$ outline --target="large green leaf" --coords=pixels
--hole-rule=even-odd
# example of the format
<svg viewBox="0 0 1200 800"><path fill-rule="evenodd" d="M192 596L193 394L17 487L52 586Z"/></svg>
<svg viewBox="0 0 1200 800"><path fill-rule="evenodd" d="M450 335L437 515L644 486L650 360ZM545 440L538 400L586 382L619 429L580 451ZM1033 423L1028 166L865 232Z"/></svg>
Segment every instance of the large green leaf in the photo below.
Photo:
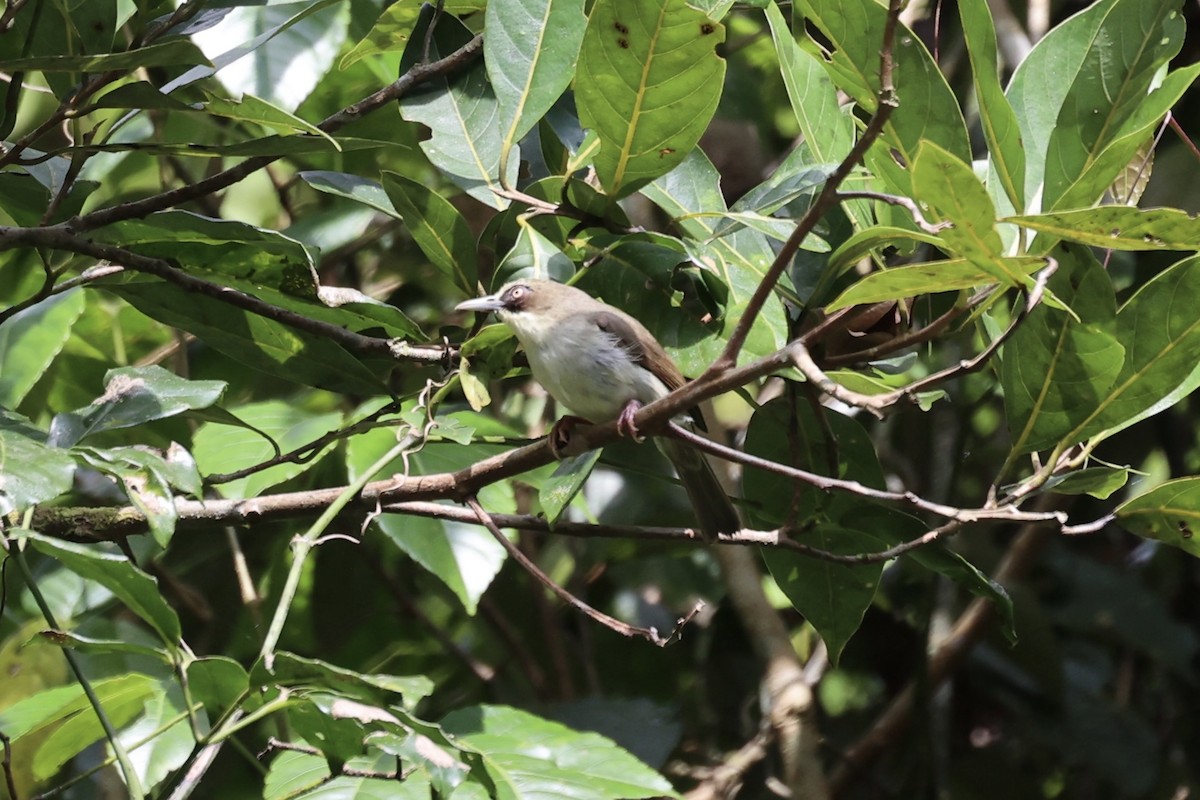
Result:
<svg viewBox="0 0 1200 800"><path fill-rule="evenodd" d="M187 410L205 408L216 402L225 390L225 381L194 381L182 378L159 366L114 368L105 374L105 392L86 408L57 414L51 422L50 441L56 446L71 447L87 436L109 430L131 427L179 414Z"/></svg>
<svg viewBox="0 0 1200 800"><path fill-rule="evenodd" d="M1057 72L1055 80L1070 83L1047 142L1042 205L1047 209L1063 208L1060 199L1121 131L1126 119L1147 100L1147 93L1157 72L1180 50L1184 36L1185 24L1180 12L1183 0L1160 0L1148 3L1143 0L1118 0L1112 4L1101 3L1102 12L1096 12L1095 27L1088 26L1091 37L1075 72ZM1099 195L1081 196L1077 192L1067 207L1092 203ZM1115 172L1102 181L1093 180L1092 187L1101 191L1110 185Z"/></svg>
<svg viewBox="0 0 1200 800"><path fill-rule="evenodd" d="M912 167L912 185L917 200L933 209L937 217L953 223L938 234L946 242L942 249L965 258L977 268L991 275L1005 287L1032 283L1027 272L1014 268L1006 257L1004 246L995 226L996 214L987 190L969 165L933 142L921 144Z"/></svg>
<svg viewBox="0 0 1200 800"><path fill-rule="evenodd" d="M643 188L642 193L666 213L687 238L685 242L693 261L725 284L728 292L724 313L720 321L722 333L727 336L733 322L740 318L751 296L774 259L774 252L767 238L757 231L746 229L736 231L731 235L714 239L718 222L728 208L721 192L719 174L703 152L698 149L690 152L682 163L670 172ZM764 355L779 349L787 340L786 314L780 298L771 296L746 341L745 353Z"/></svg>
<svg viewBox="0 0 1200 800"><path fill-rule="evenodd" d="M233 412L251 428L209 422L201 426L194 435L193 453L201 473L206 476L239 471L272 459L277 453L274 443L282 453L291 452L338 428L344 422L340 413L314 413L294 404L282 401L268 401L236 407ZM306 455L304 459L277 464L244 477L221 484L215 488L224 496L242 498L259 496L268 489L301 474L320 462L333 446L332 441Z"/></svg>
<svg viewBox="0 0 1200 800"><path fill-rule="evenodd" d="M1081 247L1062 248L1056 253L1060 267L1049 283L1049 288L1080 317L1078 321L1065 312L1043 304L1034 310L1005 345L1001 373L1007 415L1015 452L1022 453L1051 447L1096 409L1108 394L1125 360L1125 348L1118 340L1115 296L1109 278L1094 257Z"/></svg>
<svg viewBox="0 0 1200 800"><path fill-rule="evenodd" d="M1137 113L1157 65L1164 63L1163 54L1178 45L1182 35L1182 22L1170 20L1178 0L1148 3L1141 0L1101 0L1057 26L1041 39L1017 68L1006 93L1016 112L1026 156L1025 207L1032 212L1031 202L1040 195L1042 208L1052 209L1068 192L1069 186L1122 130L1124 118ZM1091 181L1103 191L1143 141L1138 138L1122 162L1115 158L1107 182L1098 178ZM1074 197L1068 205L1090 205L1099 194L1081 201Z"/></svg>
<svg viewBox="0 0 1200 800"><path fill-rule="evenodd" d="M94 54L33 56L7 59L0 63L0 67L6 72L30 71L53 72L85 72L130 71L147 67L175 67L181 64L200 64L207 63L203 55L192 42L185 39L175 39L123 52Z"/></svg>
<svg viewBox="0 0 1200 800"><path fill-rule="evenodd" d="M1200 478L1195 476L1169 481L1127 501L1117 508L1116 515L1122 524L1138 535L1163 542L1180 548L1194 556L1200 557L1200 538L1196 535L1200 527Z"/></svg>
<svg viewBox="0 0 1200 800"><path fill-rule="evenodd" d="M807 147L819 162L838 163L848 154L854 143L855 136L853 119L840 109L836 91L828 75L817 58L797 44L785 19L775 3L767 4L766 13L788 96Z"/></svg>
<svg viewBox="0 0 1200 800"><path fill-rule="evenodd" d="M1125 361L1112 387L1090 414L1076 425L1064 438L1067 442L1076 442L1103 431L1116 432L1170 405L1200 385L1200 275L1200 257L1193 257L1177 263L1148 282L1121 309L1117 318L1117 338L1125 350Z"/></svg>
<svg viewBox="0 0 1200 800"><path fill-rule="evenodd" d="M0 713L0 728L13 743L27 736L44 734L33 761L34 774L42 780L52 777L70 759L103 738L104 732L88 698L78 683L42 691L19 701ZM91 687L111 723L121 727L143 710L146 701L162 693L161 686L153 679L138 672L94 680Z"/></svg>
<svg viewBox="0 0 1200 800"><path fill-rule="evenodd" d="M906 165L911 165L921 144L926 141L937 145L963 162L970 163L971 153L966 128L960 108L941 71L918 36L901 26L896 30L894 84L900 102L884 131L884 141ZM874 0L803 0L798 7L808 21L816 25L829 43L824 49L825 66L837 87L846 92L862 107L871 113L876 109L880 84L880 56L886 13L885 7ZM888 172L901 184L896 189L905 189L904 176L893 169Z"/></svg>
<svg viewBox="0 0 1200 800"><path fill-rule="evenodd" d="M1106 205L1100 207L1027 216L1009 217L1003 220L1049 235L1052 239L1077 242L1091 246L1116 250L1178 250L1189 251L1200 248L1200 219L1180 209L1170 208L1141 209L1122 205Z"/></svg>
<svg viewBox="0 0 1200 800"><path fill-rule="evenodd" d="M389 514L385 514L375 519L380 528L395 545L422 567L438 577L455 595L470 614L474 614L480 598L493 581L507 558L504 548L482 527L453 522ZM407 464L414 474L450 471L468 466L486 455L502 452L504 447L479 444L466 447L460 445L431 443L409 457ZM348 447L347 464L352 480L396 442L394 432L385 430L375 430L354 438ZM508 513L516 511L511 486L494 483L480 491L480 502L490 511ZM395 468L403 469L404 465L398 463Z"/></svg>
<svg viewBox="0 0 1200 800"><path fill-rule="evenodd" d="M428 776L420 771L405 775L404 781L384 780L363 776L372 773L385 773L395 770L397 759L392 754L384 753L353 758L345 764L345 769L355 771L352 775L333 775L329 761L322 756L303 752L284 750L272 759L263 783L262 796L264 800L294 800L301 798L328 800L430 800L431 786ZM455 792L456 800L461 792Z"/></svg>
<svg viewBox="0 0 1200 800"><path fill-rule="evenodd" d="M571 82L586 26L582 0L493 0L486 5L485 20L484 56L488 74L500 108L499 123L502 135L501 166L503 171L512 149L543 117Z"/></svg>
<svg viewBox="0 0 1200 800"><path fill-rule="evenodd" d="M517 709L501 706L475 706L453 712L442 720L442 726L458 743L480 753L486 770L500 797L516 800L535 800L539 798L571 798L575 800L618 800L626 798L679 797L664 778L607 738L595 733L582 733Z"/></svg>
<svg viewBox="0 0 1200 800"><path fill-rule="evenodd" d="M489 82L484 64L477 63L450 79L438 77L426 82L421 92L408 93L401 99L400 108L404 119L426 125L431 130L431 137L420 145L429 160L451 180L480 202L498 209L506 208L509 203L494 192L504 184L512 187L516 180L520 158L511 158L502 182L500 178L500 158L502 146L500 106ZM436 58L447 55L467 43L472 36L453 18L442 17L438 22L431 44L429 58ZM417 61L424 47L424 34L414 36L405 54L405 64Z"/></svg>
<svg viewBox="0 0 1200 800"><path fill-rule="evenodd" d="M388 196L404 221L413 238L434 267L451 279L464 296L473 297L477 292L477 279L475 238L462 215L450 202L424 184L391 172L385 172L383 184Z"/></svg>
<svg viewBox="0 0 1200 800"><path fill-rule="evenodd" d="M84 311L85 297L82 291L74 290L49 298L18 313L0 325L0 407L16 408L46 371L51 362L67 342L72 326Z"/></svg>
<svg viewBox="0 0 1200 800"><path fill-rule="evenodd" d="M851 306L912 297L932 293L954 291L989 285L997 282L994 273L980 268L963 258L913 264L872 272L846 289L825 308L828 312ZM996 265L1001 265L1012 274L1029 275L1046 265L1045 259L1033 257L1005 257L994 260Z"/></svg>
<svg viewBox="0 0 1200 800"><path fill-rule="evenodd" d="M14 511L22 511L36 504L53 499L67 492L72 488L76 465L74 459L63 450L45 444L46 434L33 427L29 420L8 409L0 408L0 506L0 515L6 515Z"/></svg>
<svg viewBox="0 0 1200 800"><path fill-rule="evenodd" d="M591 11L577 70L575 93L581 124L599 134L600 148L594 159L595 170L608 195L620 198L673 169L692 151L715 111L721 94L725 63L714 52L724 38L724 27L680 0L647 3L636 0L597 0Z"/></svg>
<svg viewBox="0 0 1200 800"><path fill-rule="evenodd" d="M961 0L958 8L972 69L972 74L981 126L988 145L988 162L1001 190L1015 209L1024 205L1025 153L1015 112L1005 96L999 80L996 31L986 0ZM993 198L999 193L992 189Z"/></svg>
<svg viewBox="0 0 1200 800"><path fill-rule="evenodd" d="M181 632L178 616L162 596L157 580L140 569L121 554L96 546L88 546L50 538L31 531L23 534L38 551L58 561L77 575L100 584L113 593L127 609L148 623L156 632L168 649L174 652L179 648Z"/></svg>

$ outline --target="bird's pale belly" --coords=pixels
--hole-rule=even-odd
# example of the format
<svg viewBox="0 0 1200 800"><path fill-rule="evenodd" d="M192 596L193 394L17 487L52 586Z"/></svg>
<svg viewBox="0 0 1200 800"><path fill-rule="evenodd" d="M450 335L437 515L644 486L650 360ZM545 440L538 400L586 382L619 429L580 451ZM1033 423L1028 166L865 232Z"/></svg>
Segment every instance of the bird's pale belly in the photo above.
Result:
<svg viewBox="0 0 1200 800"><path fill-rule="evenodd" d="M630 400L648 403L666 394L666 387L649 371L631 361L626 353L614 342L607 348L582 348L574 345L569 335L544 339L536 357L530 352L530 363L534 376L558 402L572 412L593 422L600 423L615 419Z"/></svg>

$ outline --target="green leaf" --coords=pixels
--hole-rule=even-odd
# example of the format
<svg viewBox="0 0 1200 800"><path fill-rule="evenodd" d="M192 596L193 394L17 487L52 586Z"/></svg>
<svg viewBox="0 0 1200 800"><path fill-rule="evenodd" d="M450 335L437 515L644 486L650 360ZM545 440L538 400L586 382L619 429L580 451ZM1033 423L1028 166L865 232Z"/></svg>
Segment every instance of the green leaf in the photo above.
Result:
<svg viewBox="0 0 1200 800"><path fill-rule="evenodd" d="M330 171L311 170L298 173L298 177L319 191L349 199L375 209L400 220L401 216L392 203L382 185L378 182L347 173Z"/></svg>
<svg viewBox="0 0 1200 800"><path fill-rule="evenodd" d="M386 773L395 771L397 761L391 754L379 754L353 758L344 765L349 770L356 770L358 774L333 776L329 762L322 756L301 752L283 751L273 758L265 778L262 791L263 800L295 800L299 798L330 800L430 800L431 786L428 777L419 771L405 777L402 781L363 777L363 773Z"/></svg>
<svg viewBox="0 0 1200 800"><path fill-rule="evenodd" d="M386 391L379 372L370 369L340 345L326 338L241 309L217 299L199 295L157 278L135 274L121 276L121 281L105 282L103 287L117 294L143 313L168 325L185 330L236 361L285 381L353 394L372 396ZM290 310L332 320L361 322L361 316L327 308L313 300L299 299L275 290L263 288L254 292L269 303L294 306Z"/></svg>
<svg viewBox="0 0 1200 800"><path fill-rule="evenodd" d="M165 457L146 448L132 447L120 447L103 449L76 448L77 455L99 472L112 476L123 489L133 505L146 516L152 534L158 544L165 548L174 534L177 517L172 488L177 488L199 498L202 491L201 480L190 454L177 445L173 445L169 454Z"/></svg>
<svg viewBox="0 0 1200 800"><path fill-rule="evenodd" d="M1121 524L1137 535L1177 547L1194 556L1200 557L1200 537L1196 536L1200 528L1200 477L1193 476L1166 482L1125 502L1116 509L1116 515Z"/></svg>
<svg viewBox="0 0 1200 800"><path fill-rule="evenodd" d="M44 780L56 774L66 762L102 738L105 733L79 683L42 691L15 703L0 713L0 728L13 743L27 736L43 733L46 738L42 740L33 759L33 773L37 779ZM154 679L139 673L130 673L114 677L92 681L92 689L109 719L116 726L124 725L142 710L146 701L163 691Z"/></svg>
<svg viewBox="0 0 1200 800"><path fill-rule="evenodd" d="M531 225L521 222L518 237L511 250L506 253L496 268L493 277L496 287L514 280L527 278L546 279L565 282L575 275L575 264L560 248Z"/></svg>
<svg viewBox="0 0 1200 800"><path fill-rule="evenodd" d="M76 467L74 459L63 450L45 445L46 434L34 428L29 420L14 412L0 407L0 515L6 515L55 498L71 490Z"/></svg>
<svg viewBox="0 0 1200 800"><path fill-rule="evenodd" d="M1027 216L1008 217L1003 220L1047 234L1054 238L1107 249L1136 251L1147 250L1177 250L1194 251L1200 244L1200 218L1176 208L1139 209L1123 205L1106 205L1101 207Z"/></svg>
<svg viewBox="0 0 1200 800"><path fill-rule="evenodd" d="M286 401L266 401L233 408L237 417L253 428L210 423L201 426L194 435L193 454L201 473L206 476L235 472L267 461L279 454L293 451L340 427L344 421L342 415L335 412L318 414ZM320 462L334 446L334 442L328 442L314 452L307 453L305 459L278 464L217 486L217 491L227 497L243 498L260 496L268 489L302 474Z"/></svg>
<svg viewBox="0 0 1200 800"><path fill-rule="evenodd" d="M572 80L586 24L583 0L494 0L487 4L485 13L484 61L500 110L498 121L502 138L500 169L504 172L512 149L546 114Z"/></svg>
<svg viewBox="0 0 1200 800"><path fill-rule="evenodd" d="M1033 283L1028 274L1011 268L1008 259L1004 258L1004 246L995 227L995 210L987 191L969 164L933 143L924 143L920 147L912 167L912 183L917 199L934 210L939 218L950 221L952 225L937 234L946 242L942 249L964 257L979 269L989 273L1004 286L1027 285Z"/></svg>
<svg viewBox="0 0 1200 800"><path fill-rule="evenodd" d="M502 181L500 174L500 158L502 147L499 104L488 80L484 64L477 63L448 80L445 76L435 77L424 84L424 91L407 93L401 98L400 106L403 119L427 125L432 136L420 145L430 162L475 199L496 209L505 209L509 203L495 193L502 185L515 186L520 158L511 158ZM472 36L452 17L441 17L437 25L430 48L429 59L435 59L447 55L467 43ZM423 26L409 44L402 67L420 58L424 45Z"/></svg>
<svg viewBox="0 0 1200 800"><path fill-rule="evenodd" d="M828 75L817 58L797 45L789 26L775 3L771 1L766 8L766 17L769 24L789 100L808 148L819 162L838 163L851 151L855 137L853 118L840 110L836 90Z"/></svg>
<svg viewBox="0 0 1200 800"><path fill-rule="evenodd" d="M85 408L57 414L51 422L49 443L62 447L70 447L89 435L111 430L132 427L179 414L187 410L209 407L218 400L226 388L226 382L212 380L194 381L181 378L159 366L127 367L110 370L105 374L105 392Z"/></svg>
<svg viewBox="0 0 1200 800"><path fill-rule="evenodd" d="M24 536L40 552L55 559L77 575L106 587L131 611L150 625L170 651L175 652L179 647L181 632L179 620L175 612L163 598L156 579L141 570L122 555L93 546L87 546L50 538L33 532L24 532Z"/></svg>
<svg viewBox="0 0 1200 800"><path fill-rule="evenodd" d="M881 563L846 565L803 556L778 548L763 548L762 555L773 579L792 604L818 631L827 648L831 663L837 664L844 646L857 630L877 591L883 568ZM842 554L867 553L883 549L886 545L881 539L864 532L824 524L818 529L804 534L803 543L826 551Z"/></svg>
<svg viewBox="0 0 1200 800"><path fill-rule="evenodd" d="M664 778L608 739L595 733L579 733L564 726L509 707L499 706L476 706L453 712L442 720L442 727L461 745L467 745L482 754L484 766L499 796L514 798L556 798L569 797L573 800L618 800L624 798L679 797Z"/></svg>
<svg viewBox="0 0 1200 800"><path fill-rule="evenodd" d="M475 297L477 290L477 278L475 238L462 215L450 202L425 185L392 172L384 172L384 190L405 222L410 234L434 267L451 279L465 297Z"/></svg>
<svg viewBox="0 0 1200 800"><path fill-rule="evenodd" d="M44 374L52 361L69 339L72 326L84 311L85 295L77 290L72 290L46 299L16 314L0 326L0 406L15 409Z"/></svg>
<svg viewBox="0 0 1200 800"><path fill-rule="evenodd" d="M109 654L113 653L135 655L150 658L171 665L171 653L163 649L123 640L113 639L99 639L83 636L69 631L55 630L43 630L38 633L40 638L57 646L87 653Z"/></svg>
<svg viewBox="0 0 1200 800"><path fill-rule="evenodd" d="M1138 64L1137 50L1145 50L1146 57L1161 49L1157 39L1178 36L1165 30L1183 27L1163 24L1178 2L1146 3L1136 0L1101 0L1050 30L1015 70L1006 94L1017 115L1026 156L1025 209L1034 210L1030 203L1040 194L1042 208L1054 208L1054 203L1076 191L1068 189L1068 182L1086 170L1087 162L1122 129L1122 120L1114 111L1120 106L1126 115L1137 115L1152 75L1147 63ZM1128 157L1113 165L1107 181L1095 181L1103 192L1118 170L1130 161ZM1070 206L1091 205L1097 195L1085 200L1072 199ZM1048 189L1042 184L1051 180L1058 188ZM1071 162L1073 172L1062 159Z"/></svg>
<svg viewBox="0 0 1200 800"><path fill-rule="evenodd" d="M766 237L756 231L744 229L712 241L716 228L711 215L729 211L719 186L720 179L715 167L698 148L688 154L683 163L669 173L643 188L642 193L662 209L688 238L685 242L693 261L706 271L727 281L728 295L719 331L727 337L732 326L726 323L740 318L751 296L774 259L774 253ZM747 338L744 350L746 354L765 355L781 348L788 338L784 306L777 296L772 295L767 301L756 324ZM715 356L716 352L707 352L705 356ZM710 357L700 370L712 362ZM693 244L711 240L705 245Z"/></svg>
<svg viewBox="0 0 1200 800"><path fill-rule="evenodd" d="M340 150L337 141L316 126L289 112L267 101L249 94L244 94L239 102L216 95L210 92L205 92L207 100L204 105L205 110L214 116L254 123L280 134L305 133L326 138L335 150Z"/></svg>
<svg viewBox="0 0 1200 800"><path fill-rule="evenodd" d="M434 789L444 797L448 797L468 776L470 768L449 750L423 734L413 731L403 736L383 731L370 733L366 740L371 746L401 759L403 763L419 764L429 776Z"/></svg>
<svg viewBox="0 0 1200 800"><path fill-rule="evenodd" d="M912 165L920 145L925 142L936 145L962 162L970 163L971 153L966 128L960 108L941 71L918 36L900 25L895 34L895 62L894 81L899 103L885 128L883 140L908 165ZM886 15L886 8L873 0L803 0L799 6L805 18L824 34L829 45L823 52L825 67L837 87L846 92L866 111L875 112L878 103L880 60L879 56ZM897 189L904 190L907 176L892 169L891 174L901 182ZM813 40L809 47L822 49Z"/></svg>
<svg viewBox="0 0 1200 800"><path fill-rule="evenodd" d="M1103 196L1128 168L1131 163L1136 161L1140 172L1145 159L1138 156L1154 142L1156 129L1200 74L1200 64L1194 64L1168 74L1161 86L1156 89L1122 121L1117 132L1103 149L1089 157L1089 161L1076 177L1068 176L1069 182L1054 205L1057 210L1090 205L1098 198ZM1148 179L1148 172L1142 172L1143 176Z"/></svg>
<svg viewBox="0 0 1200 800"><path fill-rule="evenodd" d="M236 702L243 697L249 688L249 676L245 669L236 661L231 658L213 655L190 661L186 666L187 684L193 699L203 704L208 713L214 718L220 717Z"/></svg>
<svg viewBox="0 0 1200 800"><path fill-rule="evenodd" d="M1110 435L1174 403L1200 385L1200 264L1200 257L1193 257L1177 263L1148 282L1121 308L1117 318L1117 339L1125 349L1125 360L1115 381L1090 414L1064 437L1065 442L1078 442L1103 431Z"/></svg>
<svg viewBox="0 0 1200 800"><path fill-rule="evenodd" d="M995 26L986 0L962 0L958 6L969 57L981 126L988 146L989 165L1000 187L1014 208L1022 208L1024 203L1025 153L1015 112L1004 94L998 75L999 68Z"/></svg>
<svg viewBox="0 0 1200 800"><path fill-rule="evenodd" d="M1164 0L1150 4L1136 0L1118 0L1112 3L1102 2L1073 19L1092 17L1093 25L1082 26L1091 36L1085 47L1077 67L1056 70L1055 81L1069 83L1047 142L1042 207L1051 210L1061 208L1060 199L1121 131L1124 123L1147 99L1147 93L1159 69L1178 53L1184 39L1185 24L1180 12L1183 0ZM1097 196L1075 196L1070 204L1077 206L1092 203ZM1097 184L1101 192L1115 176L1115 171ZM1058 26L1060 31L1067 28L1070 22ZM1048 44L1044 38L1039 47Z"/></svg>
<svg viewBox="0 0 1200 800"><path fill-rule="evenodd" d="M663 0L653 5L634 0L597 0L591 11L577 69L575 95L581 123L598 134L601 146L592 163L605 190L612 198L620 198L670 171L692 151L715 112L723 83L725 63L714 51L724 39L724 27L680 0Z"/></svg>
<svg viewBox="0 0 1200 800"><path fill-rule="evenodd" d="M1069 473L1059 478L1053 478L1045 484L1047 489L1058 494L1075 495L1085 494L1103 500L1107 499L1114 493L1126 485L1130 472L1129 468L1119 468L1105 466L1088 468Z"/></svg>
<svg viewBox="0 0 1200 800"><path fill-rule="evenodd" d="M261 659L252 668L249 675L250 685L256 687L318 688L330 690L346 697L353 697L367 702L394 703L400 698L404 708L410 709L433 691L434 683L423 675L407 676L355 672L318 659L307 658L284 651L275 653L273 667L268 671Z"/></svg>
<svg viewBox="0 0 1200 800"><path fill-rule="evenodd" d="M883 475L869 437L859 423L842 415L827 411L823 425L807 404L782 396L760 407L752 417L746 435L746 452L820 474L828 474L877 487L883 486ZM835 664L845 644L858 627L875 594L883 565L879 563L853 566L789 553L777 548L764 548L764 558L778 585L823 638ZM839 517L856 511L862 500L846 493L829 493L778 474L747 468L741 480L749 518L754 527L771 528L804 522L806 527L799 540L816 547L842 554L877 551L888 545L872 530L863 530L851 519L847 525ZM827 436L833 436L838 446L831 448Z"/></svg>
<svg viewBox="0 0 1200 800"><path fill-rule="evenodd" d="M184 39L175 39L169 41L137 48L132 51L86 55L50 55L8 59L3 62L3 69L7 72L33 71L50 72L124 72L149 67L177 67L181 64L208 64L202 53L191 41Z"/></svg>
<svg viewBox="0 0 1200 800"><path fill-rule="evenodd" d="M475 613L479 599L493 581L506 560L506 550L481 526L394 514L382 514L375 520L389 540L418 564L440 579L457 597L469 614ZM451 471L465 467L482 457L504 451L504 446L477 444L467 447L459 445L430 443L407 460L412 475ZM373 430L350 441L346 463L352 480L381 456L395 442L395 433L383 430ZM494 484L480 491L480 502L491 511L510 513L516 511L510 486ZM397 463L397 470L405 466Z"/></svg>
<svg viewBox="0 0 1200 800"><path fill-rule="evenodd" d="M941 261L906 265L872 272L846 289L825 308L830 312L850 306L911 297L932 293L962 290L997 283L993 272L980 268L963 258L955 258ZM1045 258L1025 257L1005 257L998 259L1010 273L1029 275L1046 265Z"/></svg>
<svg viewBox="0 0 1200 800"><path fill-rule="evenodd" d="M1062 248L1056 253L1060 265L1047 286L1079 315L1079 322L1069 314L1043 304L1034 310L1004 346L1004 356L1000 374L1014 453L1024 453L1052 446L1090 415L1109 393L1125 359L1125 348L1118 338L1115 296L1109 278L1090 253L1079 248Z"/></svg>
<svg viewBox="0 0 1200 800"><path fill-rule="evenodd" d="M566 458L558 463L551 476L542 483L538 495L538 500L547 520L553 525L560 517L583 486L599 459L602 451L598 449L575 456Z"/></svg>
<svg viewBox="0 0 1200 800"><path fill-rule="evenodd" d="M355 63L369 56L400 51L406 47L419 18L422 3L417 0L399 0L384 8L369 32L348 52L342 57L338 64L339 70L346 70Z"/></svg>

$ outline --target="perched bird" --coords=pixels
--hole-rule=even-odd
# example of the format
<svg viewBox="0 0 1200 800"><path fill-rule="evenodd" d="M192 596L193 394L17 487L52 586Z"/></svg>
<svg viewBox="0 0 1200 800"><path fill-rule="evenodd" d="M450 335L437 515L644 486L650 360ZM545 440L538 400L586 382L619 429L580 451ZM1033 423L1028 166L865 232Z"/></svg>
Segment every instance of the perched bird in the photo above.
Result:
<svg viewBox="0 0 1200 800"><path fill-rule="evenodd" d="M684 385L685 378L661 345L643 325L625 312L595 299L580 289L550 281L529 279L512 282L493 295L472 299L459 304L456 309L494 313L513 330L526 354L534 377L560 403L584 421L597 424L616 419L620 433L640 439L633 418L639 408ZM673 464L697 514L700 532L711 541L720 533L733 533L741 528L737 513L701 451L675 439L659 438L658 446ZM560 444L573 418L560 419L551 434L551 446ZM691 413L699 419L698 409Z"/></svg>

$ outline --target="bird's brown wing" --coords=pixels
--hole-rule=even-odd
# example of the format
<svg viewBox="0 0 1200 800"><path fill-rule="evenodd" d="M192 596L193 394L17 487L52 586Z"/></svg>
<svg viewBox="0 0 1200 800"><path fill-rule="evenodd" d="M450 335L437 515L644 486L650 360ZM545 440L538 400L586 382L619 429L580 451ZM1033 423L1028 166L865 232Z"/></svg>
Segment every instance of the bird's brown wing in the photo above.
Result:
<svg viewBox="0 0 1200 800"><path fill-rule="evenodd" d="M684 384L684 377L671 358L647 330L640 336L633 324L619 315L606 310L600 310L593 315L594 322L600 329L614 336L635 362L644 367L661 380L668 390L675 390Z"/></svg>
<svg viewBox="0 0 1200 800"><path fill-rule="evenodd" d="M621 316L606 310L600 310L593 313L593 320L600 329L614 336L635 362L644 367L661 380L670 392L683 386L686 381L681 371L654 337L643 328L640 337L633 324ZM700 430L707 430L699 408L692 408L689 412Z"/></svg>

